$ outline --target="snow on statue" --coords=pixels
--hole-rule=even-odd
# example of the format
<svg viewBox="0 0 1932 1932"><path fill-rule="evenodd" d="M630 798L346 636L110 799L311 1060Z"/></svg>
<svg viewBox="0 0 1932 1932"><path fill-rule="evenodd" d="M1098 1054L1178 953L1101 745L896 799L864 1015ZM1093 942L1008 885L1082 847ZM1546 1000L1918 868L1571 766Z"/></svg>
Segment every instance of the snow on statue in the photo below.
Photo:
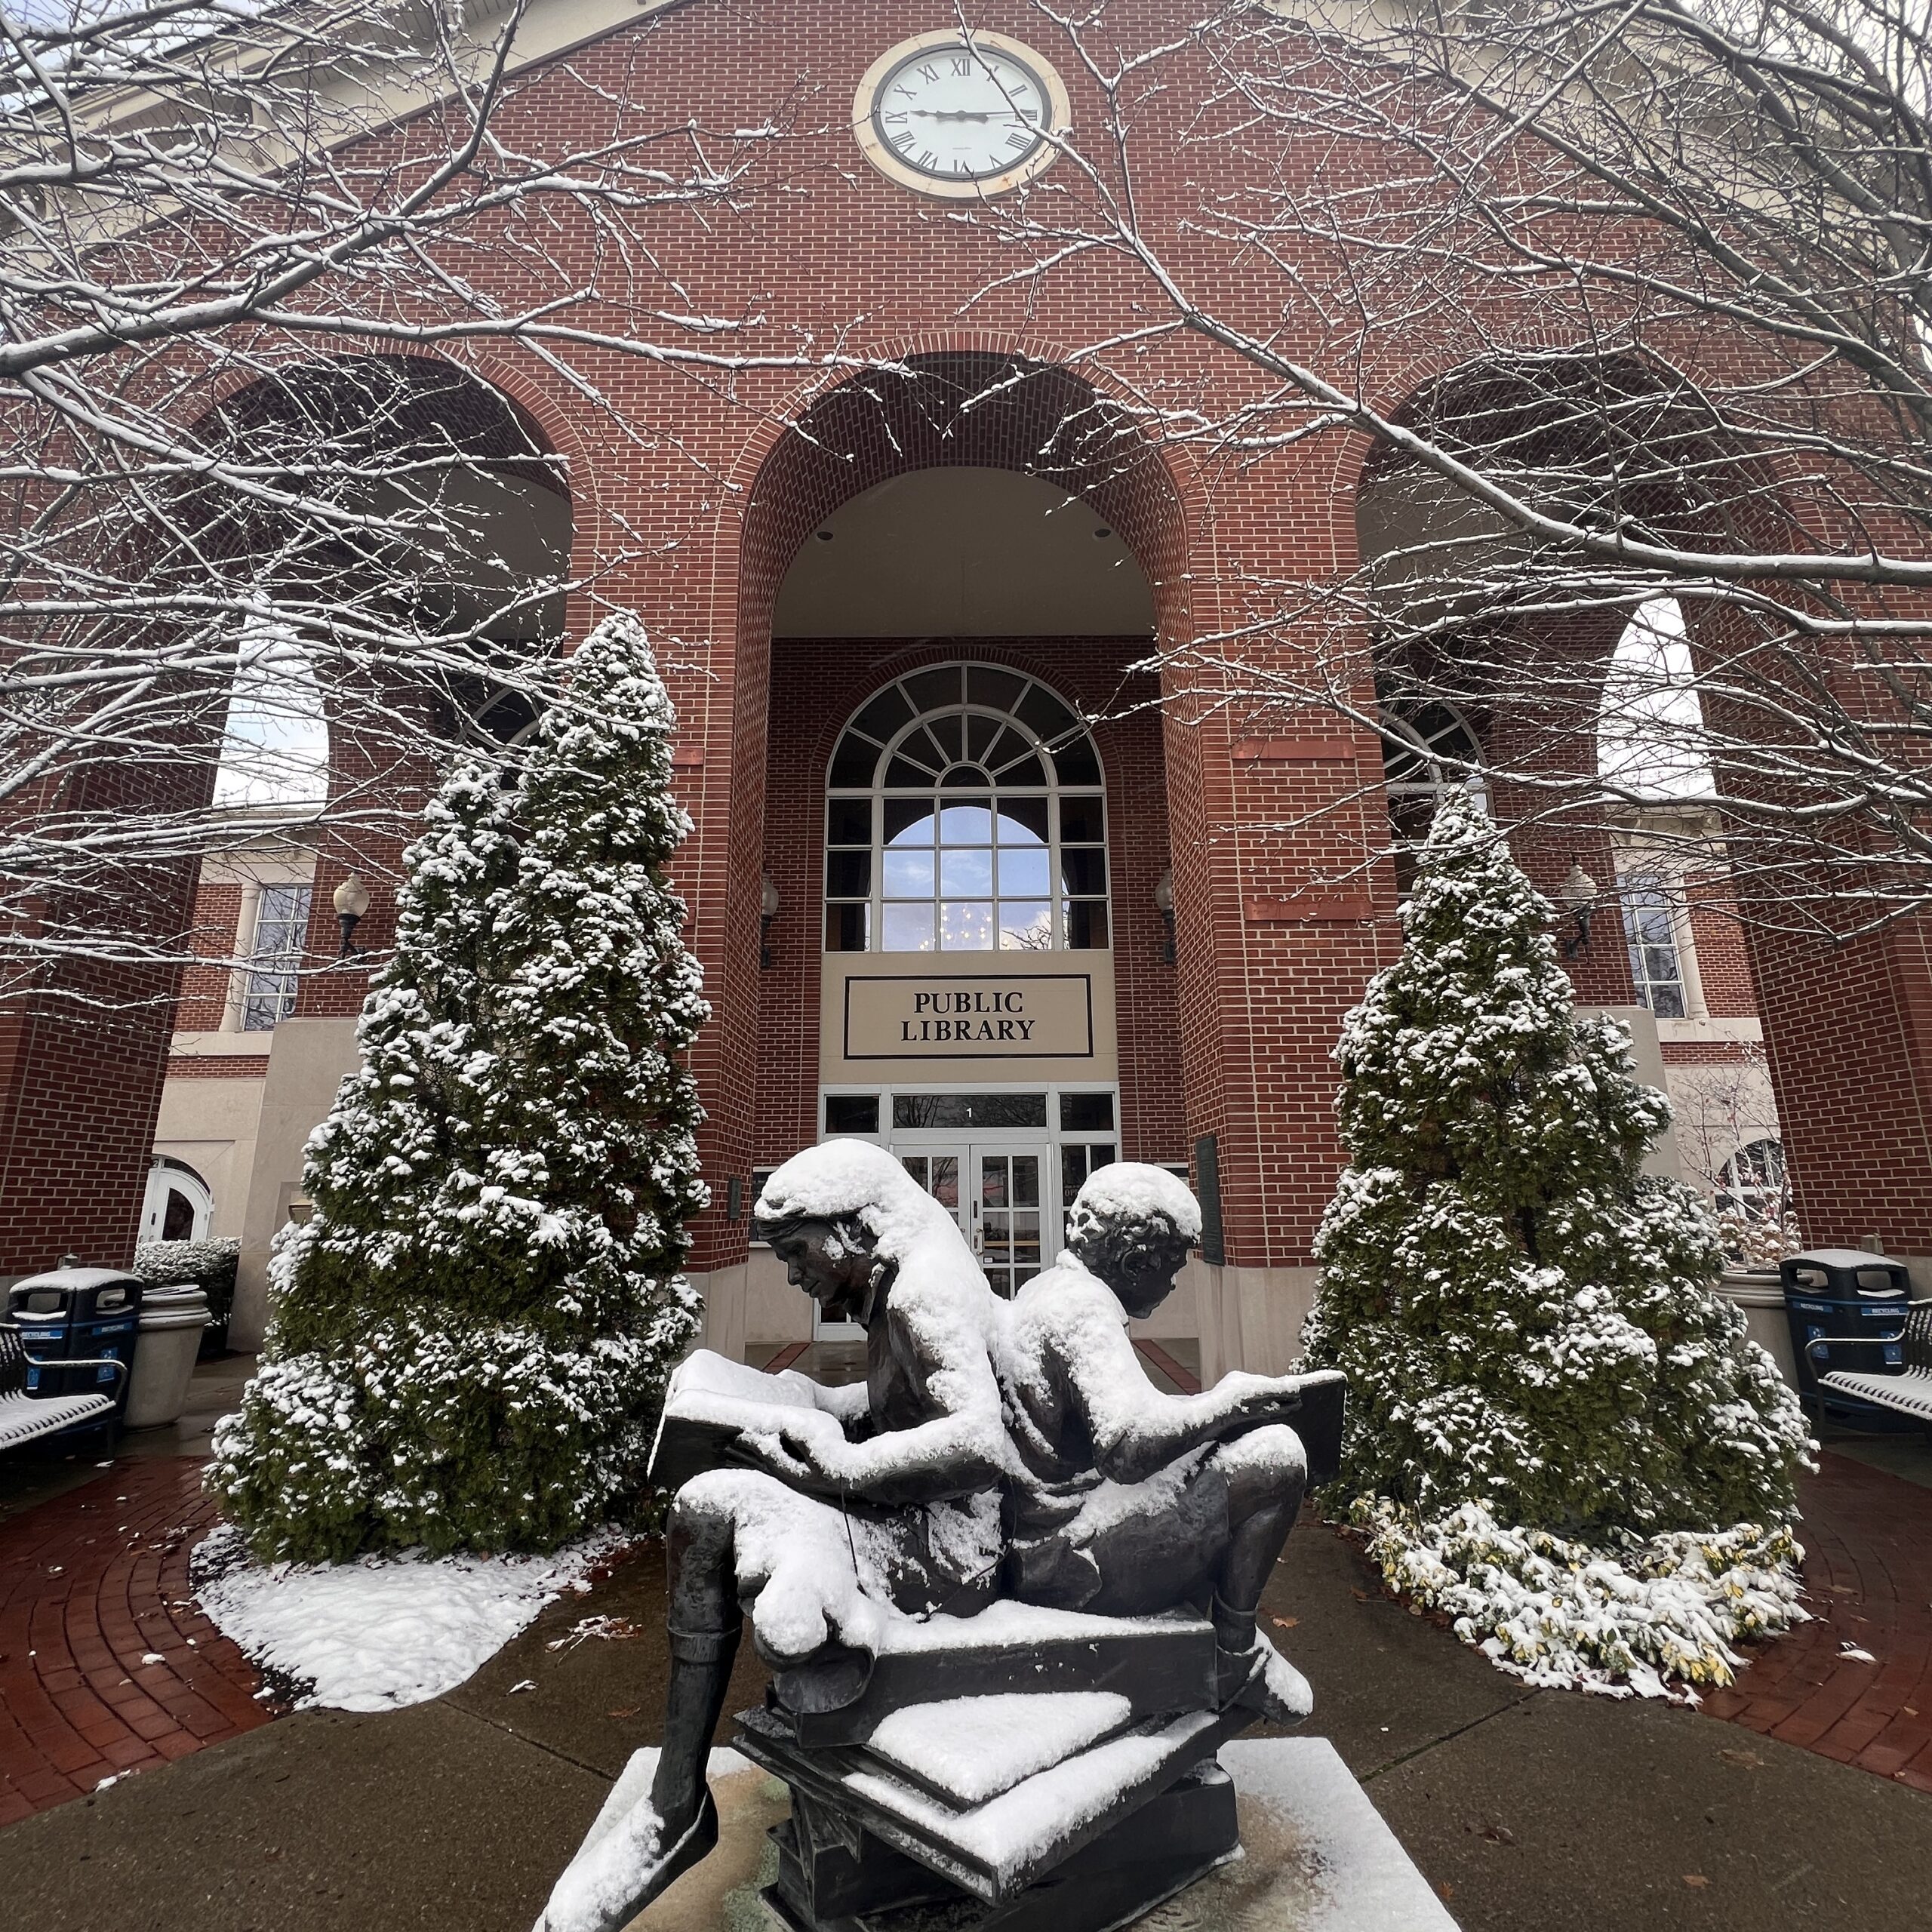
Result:
<svg viewBox="0 0 1932 1932"><path fill-rule="evenodd" d="M695 1328L695 1296L681 1278L688 1222L704 1204L693 1136L701 1112L682 1057L708 1012L664 870L691 824L669 793L674 713L639 625L620 616L601 624L563 667L568 689L543 719L518 783L483 758L460 761L426 810L424 832L405 856L394 955L374 977L357 1034L364 1060L309 1143L303 1178L313 1217L282 1235L272 1264L270 1332L241 1411L219 1429L207 1481L259 1558L340 1561L369 1549L550 1549L639 1491L663 1380Z"/></svg>
<svg viewBox="0 0 1932 1932"><path fill-rule="evenodd" d="M811 1659L842 1661L857 1689L890 1611L960 1612L990 1601L999 1549L996 1484L1005 1461L998 1393L992 1370L994 1298L951 1217L884 1148L838 1140L801 1153L772 1174L755 1208L757 1231L828 1319L858 1321L868 1332L869 1380L852 1387L823 1388L792 1371L772 1378L701 1350L681 1367L673 1382L655 1474L667 1484L676 1458L737 1463L697 1474L678 1487L669 1528L672 1674L661 1752L650 1793L601 1856L580 1860L561 1880L542 1922L550 1931L620 1926L715 1845L719 1826L703 1773L749 1602L759 1654L779 1669Z"/></svg>
<svg viewBox="0 0 1932 1932"><path fill-rule="evenodd" d="M1201 1230L1200 1209L1185 1185L1165 1169L1125 1161L1102 1168L1083 1185L1069 1214L1066 1244L1056 1265L1020 1289L1004 1327L1000 1371L1017 1469L1008 1488L1006 1584L1019 1600L1063 1609L1134 1616L1166 1609L1197 1592L1206 1594L1217 1638L1218 1694L1224 1703L1243 1699L1274 1721L1297 1721L1312 1708L1307 1684L1257 1631L1257 1607L1299 1511L1307 1477L1307 1456L1290 1422L1327 1397L1340 1407L1340 1379L1228 1375L1212 1389L1190 1397L1166 1396L1149 1381L1128 1334L1128 1320L1149 1317L1166 1297Z"/></svg>
<svg viewBox="0 0 1932 1932"><path fill-rule="evenodd" d="M1463 1636L1539 1681L1657 1690L1664 1674L1695 1682L1729 1681L1734 1641L1795 1618L1794 1475L1810 1447L1797 1401L1715 1284L1722 1259L1711 1215L1690 1189L1640 1171L1649 1144L1669 1121L1669 1103L1632 1077L1628 1033L1612 1019L1580 1019L1549 931L1552 911L1510 860L1503 837L1472 799L1452 793L1439 809L1404 917L1406 947L1348 1017L1340 1044L1341 1135L1351 1157L1317 1239L1323 1285L1303 1335L1307 1362L1344 1369L1352 1393L1339 1495L1374 1532L1371 1547L1391 1580L1453 1614Z"/></svg>

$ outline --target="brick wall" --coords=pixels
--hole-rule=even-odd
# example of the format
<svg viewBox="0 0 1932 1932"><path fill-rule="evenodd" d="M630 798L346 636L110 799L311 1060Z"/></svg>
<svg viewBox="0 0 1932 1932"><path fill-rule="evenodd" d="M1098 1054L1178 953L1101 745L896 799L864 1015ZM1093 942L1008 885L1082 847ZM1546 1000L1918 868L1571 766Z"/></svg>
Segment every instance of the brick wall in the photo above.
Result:
<svg viewBox="0 0 1932 1932"><path fill-rule="evenodd" d="M1121 993L1137 1090L1128 1132L1154 1152L1219 1135L1230 1259L1255 1265L1301 1263L1337 1169L1330 1054L1343 1014L1396 942L1374 743L1333 720L1269 703L1338 644L1333 618L1284 620L1301 588L1353 565L1359 446L1311 441L1234 455L1144 439L1145 398L1216 416L1266 395L1264 382L1185 331L1146 340L1110 377L1094 361L1022 377L1017 358L1054 365L1069 346L1146 328L1159 302L1130 263L1094 254L1074 273L990 289L1015 263L987 220L965 221L875 176L851 143L851 88L874 54L936 20L910 0L860 0L832 11L707 0L620 30L517 86L500 126L506 143L558 150L663 125L731 130L758 122L768 85L801 103L796 125L768 143L717 137L710 158L744 168L730 218L702 221L681 207L637 211L638 247L598 257L603 302L574 319L620 337L662 309L755 318L729 345L743 356L802 358L702 381L660 363L586 347L575 387L533 356L482 346L473 361L567 460L576 525L574 637L605 607L638 611L657 638L680 718L679 790L697 826L675 869L716 1015L693 1060L709 1112L701 1145L708 1173L737 1175L804 1131L800 1097L817 1085L808 1042L769 1003L817 949L807 938L793 773L768 746L774 702L795 703L805 669L770 645L772 599L796 544L838 503L888 475L928 463L1001 463L1049 477L1084 497L1131 544L1151 580L1164 646L1165 715L1109 752L1110 780L1149 786L1115 856L1122 959L1136 962L1158 945L1148 899L1162 782L1180 954L1166 978L1131 964ZM1922 934L1910 931L1847 948L1755 951L1798 1174L1815 1227L1932 1241L1932 1168L1921 1106L1932 1063L1932 993ZM1305 299L1284 310L1279 272L1181 222L1198 201L1198 155L1178 134L1214 88L1207 50L1177 57L1143 126L1142 214L1180 274L1289 352L1320 359L1328 325L1319 292L1343 267L1311 246ZM161 1052L130 1045L125 1067L78 1043L21 1042L19 1020L0 1051L29 1072L8 1091L57 1116L34 1173L69 1204L105 1189L131 1232ZM1553 288L1519 314L1435 312L1363 374L1377 395L1398 401L1503 334L1536 346L1590 339L1595 317ZM390 933L398 838L369 832L324 848L315 881L310 963L334 956L331 891L353 866L376 893L359 940L379 951ZM405 808L433 775L389 740L357 739L354 694L332 694L341 793L389 792ZM1060 60L1081 128L1101 125L1102 101L1038 12L997 4L975 14ZM480 235L469 263L506 307L550 293L524 233L495 249ZM1525 838L1521 855L1539 885L1554 891L1573 857L1607 885L1607 851L1557 823ZM1576 964L1580 992L1595 1001L1629 998L1622 946L1597 943ZM760 863L776 861L788 910L774 937L780 980L758 970ZM306 978L298 1013L355 1011L367 976L346 967ZM365 145L369 166L399 165L438 139L432 114ZM1236 142L1214 150L1221 165L1292 184L1314 155L1263 156ZM1121 0L1107 31L1157 38L1178 20L1170 0ZM841 355L900 358L909 372L848 385L814 358L835 342ZM106 1167L47 1165L94 1131L90 1106L114 1115ZM706 1217L694 1263L713 1266L743 1252L720 1210ZM580 266L595 238L560 205L547 244ZM1374 179L1376 156L1338 143L1320 165ZM775 1051L795 1072L787 1096L761 1085L760 1057ZM1280 757L1243 751L1255 740L1329 748ZM961 401L1001 370L1014 378L970 411ZM1724 1000L1746 995L1714 940ZM1686 340L1680 362L1694 373L1706 343Z"/></svg>
<svg viewBox="0 0 1932 1932"><path fill-rule="evenodd" d="M238 883L211 883L204 878L198 885L194 903L190 939L195 963L184 968L174 1025L177 1031L215 1031L220 1029L226 1010L232 974L218 962L235 955L244 890Z"/></svg>

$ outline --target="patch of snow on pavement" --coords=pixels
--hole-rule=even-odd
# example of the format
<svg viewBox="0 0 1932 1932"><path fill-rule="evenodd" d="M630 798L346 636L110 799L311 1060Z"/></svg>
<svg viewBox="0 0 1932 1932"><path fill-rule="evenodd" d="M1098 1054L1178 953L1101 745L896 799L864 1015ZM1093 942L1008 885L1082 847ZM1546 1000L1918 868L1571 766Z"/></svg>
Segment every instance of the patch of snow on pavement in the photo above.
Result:
<svg viewBox="0 0 1932 1932"><path fill-rule="evenodd" d="M358 1712L386 1711L426 1701L457 1687L534 1619L548 1601L569 1589L588 1588L584 1574L623 1544L618 1531L602 1531L546 1556L369 1557L342 1565L256 1564L248 1560L238 1531L222 1526L195 1552L195 1595L204 1612L258 1666L307 1687L295 1700L296 1708L329 1707Z"/></svg>

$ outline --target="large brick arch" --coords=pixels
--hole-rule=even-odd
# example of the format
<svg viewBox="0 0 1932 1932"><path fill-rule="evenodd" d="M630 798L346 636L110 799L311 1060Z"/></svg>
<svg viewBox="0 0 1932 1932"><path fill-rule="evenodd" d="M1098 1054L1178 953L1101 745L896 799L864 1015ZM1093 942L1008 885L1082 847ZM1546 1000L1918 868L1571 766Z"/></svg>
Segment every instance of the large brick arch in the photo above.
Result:
<svg viewBox="0 0 1932 1932"><path fill-rule="evenodd" d="M122 870L102 919L151 949L149 958L80 956L45 962L0 1001L0 1275L50 1266L69 1250L94 1263L125 1261L136 1238L196 873L192 857ZM257 463L298 463L323 441L348 455L364 448L374 465L416 449L441 448L569 494L532 412L457 365L429 356L316 355L221 390L188 432L208 447L245 449ZM434 777L424 741L448 730L447 695L374 672L326 685L334 800L377 800L392 826ZM185 740L167 761L97 762L31 802L38 811L163 813L190 821L210 804L220 706L198 706L201 742ZM272 513L188 485L160 532L134 530L124 537L157 580L192 571L246 574L278 546ZM321 851L309 940L312 963L326 962L337 950L330 891L352 866L381 881L393 875L399 841L392 832L330 834ZM306 980L298 1011L347 1014L359 1008L367 975L339 971ZM393 895L380 888L363 936L380 947L393 932ZM413 743L374 715L418 704L424 729ZM354 568L355 559L321 546L304 559L312 571Z"/></svg>
<svg viewBox="0 0 1932 1932"><path fill-rule="evenodd" d="M705 1149L707 1173L744 1175L752 1165L758 1043L759 902L769 715L771 622L778 588L798 548L838 506L887 478L918 469L946 466L1005 469L1049 480L1089 503L1132 549L1149 581L1162 633L1186 626L1188 529L1182 491L1164 456L1124 408L1075 371L1009 348L936 348L912 350L826 390L801 408L764 450L748 490L737 546L727 863L705 883L713 1023L700 1049L700 1075L710 1115ZM741 1259L746 1231L714 1211L700 1228L697 1266L714 1267Z"/></svg>
<svg viewBox="0 0 1932 1932"><path fill-rule="evenodd" d="M339 355L299 364L227 396L205 421L205 433L226 441L322 441L351 458L365 455L372 472L452 458L561 497L574 509L574 493L553 438L525 403L478 373L434 355ZM438 777L435 747L460 731L463 713L488 702L487 694L396 664L368 663L321 681L330 743L330 810L341 822L327 829L319 848L306 952L312 967L327 964L339 949L331 894L351 870L360 871L374 894L356 941L378 954L394 937L394 882L407 826ZM367 987L367 972L346 967L305 977L297 1000L297 1016L346 1015L358 1011ZM366 561L346 548L337 558L318 557L321 568L339 568L360 595L384 596ZM398 612L414 601L417 586L398 577L394 600ZM256 538L272 558L280 534L269 518ZM561 635L542 647L561 647Z"/></svg>
<svg viewBox="0 0 1932 1932"><path fill-rule="evenodd" d="M1802 1224L1810 1240L1852 1245L1876 1235L1890 1251L1921 1260L1932 1254L1932 971L1924 921L1909 918L1863 934L1854 879L1838 878L1842 912L1821 911L1814 936L1794 933L1789 892L1811 874L1823 892L1825 868L1810 865L1801 832L1783 851L1761 813L1798 802L1802 786L1767 768L1718 761L1719 807L1754 815L1752 856L1736 878L1770 1070ZM1527 469L1570 469L1582 483L1638 471L1620 506L1666 540L1711 550L1792 551L1829 540L1824 520L1770 456L1740 448L1691 377L1647 358L1575 355L1460 368L1422 384L1396 413L1398 422L1481 449L1509 447ZM1521 770L1543 763L1559 780L1594 774L1594 718L1626 612L1607 605L1553 616L1501 607L1472 618L1483 633L1471 654L1483 667L1460 691L1496 764ZM1551 891L1573 857L1605 884L1614 876L1600 811L1552 809L1529 788L1501 786L1498 803L1505 820L1528 820L1512 841L1537 884ZM1692 657L1705 667L1734 666L1774 645L1777 625L1743 601L1681 596ZM1878 717L1887 696L1823 645L1781 658L1857 717ZM1734 673L1704 696L1706 717L1725 736L1768 746L1773 707L1724 694ZM1572 962L1582 998L1604 1003L1630 998L1626 960L1614 944ZM1370 491L1414 460L1385 444L1366 451L1358 484ZM1423 669L1423 683L1444 692L1457 689L1453 644ZM1801 756L1801 731L1795 721L1790 749Z"/></svg>

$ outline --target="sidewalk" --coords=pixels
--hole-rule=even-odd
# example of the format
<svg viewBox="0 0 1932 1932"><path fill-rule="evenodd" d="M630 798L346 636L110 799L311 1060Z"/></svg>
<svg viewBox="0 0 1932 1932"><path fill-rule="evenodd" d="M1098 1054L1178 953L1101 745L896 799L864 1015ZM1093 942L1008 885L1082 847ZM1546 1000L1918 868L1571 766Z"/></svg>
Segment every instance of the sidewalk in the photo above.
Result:
<svg viewBox="0 0 1932 1932"><path fill-rule="evenodd" d="M589 1595L557 1604L462 1688L432 1703L380 1716L304 1712L267 1724L245 1663L183 1605L182 1567L202 1503L189 1457L134 1457L0 1524L9 1616L17 1598L40 1607L0 1635L0 1682L15 1749L72 1749L61 1727L97 1755L57 1774L75 1795L0 1829L0 1898L39 1932L334 1932L344 1927L524 1932L631 1750L656 1738L666 1671L662 1554L645 1545ZM1269 1601L1275 1635L1315 1687L1315 1730L1330 1737L1466 1932L1795 1932L1924 1923L1932 1854L1932 1798L1904 1774L1928 1767L1913 1734L1929 1651L1932 1490L1833 1454L1805 1495L1821 1624L1762 1653L1734 1692L1737 1722L1678 1709L1526 1689L1383 1594L1350 1544L1311 1521L1299 1527ZM95 1772L116 1744L148 1766L95 1792ZM728 1709L759 1701L763 1676L746 1646ZM547 1647L596 1617L632 1634ZM1847 1635L1877 1662L1843 1659Z"/></svg>

